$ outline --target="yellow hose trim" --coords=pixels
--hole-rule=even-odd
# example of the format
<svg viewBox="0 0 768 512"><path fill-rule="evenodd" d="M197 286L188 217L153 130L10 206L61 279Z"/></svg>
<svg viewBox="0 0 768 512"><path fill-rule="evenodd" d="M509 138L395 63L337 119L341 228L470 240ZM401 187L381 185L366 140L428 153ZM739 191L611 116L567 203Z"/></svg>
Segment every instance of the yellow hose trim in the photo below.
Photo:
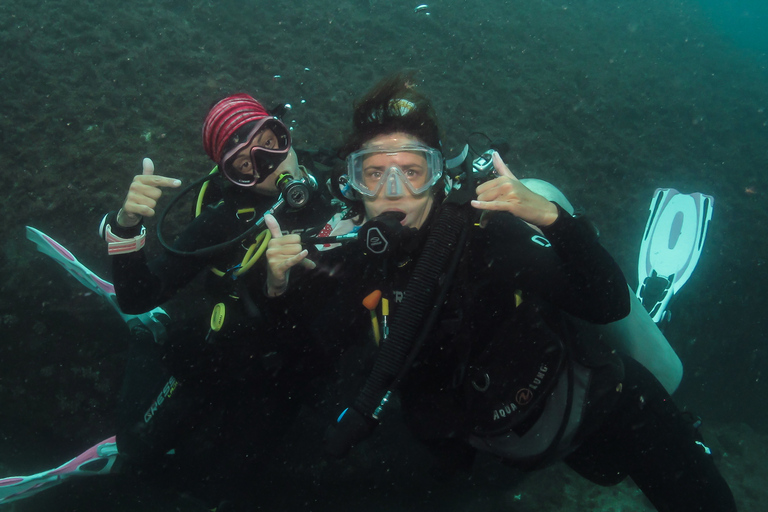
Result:
<svg viewBox="0 0 768 512"><path fill-rule="evenodd" d="M239 276L246 272L256 263L266 250L268 244L271 239L271 234L267 228L257 236L254 243L248 249L241 263L240 268L234 272L234 276ZM204 206L204 198L211 180L204 182L198 195L195 207L195 217L200 215ZM227 273L212 266L211 271L219 277L224 277ZM255 212L255 208L244 208L237 211L238 215ZM218 164L210 171L209 175L215 174L219 171Z"/></svg>
<svg viewBox="0 0 768 512"><path fill-rule="evenodd" d="M234 276L238 277L249 270L260 258L266 250L271 237L271 232L267 229L259 234L252 245L248 249L242 260L238 269L233 272ZM215 267L211 267L210 271L219 277L223 277L227 275L227 273Z"/></svg>
<svg viewBox="0 0 768 512"><path fill-rule="evenodd" d="M237 212L238 217L244 214L245 213L255 213L255 208L249 207L250 208L246 208L238 209Z"/></svg>
<svg viewBox="0 0 768 512"><path fill-rule="evenodd" d="M195 209L195 217L199 216L202 210L204 203L204 197L210 182L210 180L206 180L202 186L197 198ZM209 175L212 175L218 172L218 164L210 171Z"/></svg>
<svg viewBox="0 0 768 512"><path fill-rule="evenodd" d="M268 244L271 239L271 234L269 230L265 229L257 236L255 241L249 248L244 257L240 268L234 273L236 277L248 271L259 259L263 255L267 248Z"/></svg>

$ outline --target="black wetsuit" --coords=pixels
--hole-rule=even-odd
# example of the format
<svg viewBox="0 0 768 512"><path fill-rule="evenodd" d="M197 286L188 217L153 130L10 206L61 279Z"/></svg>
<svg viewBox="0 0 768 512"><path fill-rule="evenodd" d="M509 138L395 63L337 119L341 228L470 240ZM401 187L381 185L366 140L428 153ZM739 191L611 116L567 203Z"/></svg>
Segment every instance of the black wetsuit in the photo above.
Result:
<svg viewBox="0 0 768 512"><path fill-rule="evenodd" d="M600 484L616 483L629 474L659 510L735 510L732 494L702 446L696 443L694 428L681 415L657 380L642 366L611 351L598 340L580 340L570 325L568 314L599 324L619 320L630 311L624 277L586 222L561 211L559 219L540 234L509 214L496 214L485 229L475 228L437 323L399 389L404 417L412 432L434 450L445 465L471 462L473 449L488 451L523 469L535 468L563 458L582 475ZM417 249L403 250L378 258L362 255L362 250L352 245L327 253L324 265L332 269L325 283L309 282L293 291L306 297L314 286L326 294L327 309L317 308L312 331L321 335L364 337L371 328L371 316L361 305L361 299L378 288L391 303L390 323L415 265L426 229L407 244ZM327 290L340 290L339 295L328 301ZM329 326L326 318L337 318Z"/></svg>
<svg viewBox="0 0 768 512"><path fill-rule="evenodd" d="M202 272L207 272L206 292L174 301L166 342L162 346L141 329L132 347L117 413L118 421L117 441L124 463L144 473L163 472L172 463L209 481L220 477L229 489L238 487L232 483L233 473L247 475L247 466L264 460L258 453L275 447L274 438L282 432L295 413L312 378L320 372L324 352L322 347L313 346L294 329L288 337L282 324L285 315L269 312L265 290L265 257L239 278L217 276L207 270L213 267L225 272L241 262L246 250L239 243L219 253L203 256L181 256L165 251L159 257L148 262L144 250L112 257L114 286L122 311L137 314L163 304ZM247 190L236 189L225 192L224 201L206 208L178 237L173 247L186 251L208 247L236 238L273 206L277 198L257 195ZM305 208L275 214L284 233L293 233L321 227L340 209L331 203L324 178L306 154L298 153L300 162L318 179L319 188ZM220 301L226 305L224 324L219 333L209 333L211 308ZM137 229L112 229L121 237L135 236ZM250 206L254 211L239 214L236 210ZM175 457L164 457L169 450L175 450ZM251 235L248 245L260 230ZM236 468L234 472L220 468Z"/></svg>

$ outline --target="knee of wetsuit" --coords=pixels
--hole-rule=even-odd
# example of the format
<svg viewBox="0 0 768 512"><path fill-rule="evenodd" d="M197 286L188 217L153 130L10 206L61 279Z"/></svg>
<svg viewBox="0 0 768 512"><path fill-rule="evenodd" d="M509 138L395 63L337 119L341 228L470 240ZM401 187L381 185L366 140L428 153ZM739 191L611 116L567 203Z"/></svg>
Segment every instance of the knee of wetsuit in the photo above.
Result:
<svg viewBox="0 0 768 512"><path fill-rule="evenodd" d="M689 411L683 411L681 414L681 418L689 425L693 432L692 435L695 443L703 450L705 454L711 457L713 456L712 450L705 444L703 435L701 430L702 418Z"/></svg>

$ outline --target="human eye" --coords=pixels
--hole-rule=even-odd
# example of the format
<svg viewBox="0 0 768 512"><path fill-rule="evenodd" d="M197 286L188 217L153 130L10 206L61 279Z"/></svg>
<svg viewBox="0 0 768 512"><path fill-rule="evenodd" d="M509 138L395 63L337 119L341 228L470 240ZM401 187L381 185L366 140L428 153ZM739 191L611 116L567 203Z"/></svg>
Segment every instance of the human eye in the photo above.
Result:
<svg viewBox="0 0 768 512"><path fill-rule="evenodd" d="M277 143L277 137L273 136L266 139L268 140L263 141L263 147L268 148L272 148L276 147Z"/></svg>
<svg viewBox="0 0 768 512"><path fill-rule="evenodd" d="M233 167L235 171L246 174L250 171L251 165L250 159L238 159L233 163Z"/></svg>
<svg viewBox="0 0 768 512"><path fill-rule="evenodd" d="M424 174L424 170L421 167L416 166L407 168L404 172L407 178L412 181L421 179Z"/></svg>
<svg viewBox="0 0 768 512"><path fill-rule="evenodd" d="M277 147L278 143L277 137L272 130L267 130L262 133L257 142L257 145L264 148L271 149Z"/></svg>

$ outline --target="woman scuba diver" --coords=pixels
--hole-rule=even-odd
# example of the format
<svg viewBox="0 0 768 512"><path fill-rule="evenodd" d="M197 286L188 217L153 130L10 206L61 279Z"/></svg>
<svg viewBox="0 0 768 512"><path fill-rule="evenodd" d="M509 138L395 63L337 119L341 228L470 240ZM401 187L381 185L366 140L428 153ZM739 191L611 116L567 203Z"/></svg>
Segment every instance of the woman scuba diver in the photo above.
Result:
<svg viewBox="0 0 768 512"><path fill-rule="evenodd" d="M327 441L328 453L340 457L369 435L390 407L392 392L399 395L403 416L411 432L438 456L442 467L469 468L476 451L486 451L521 469L535 469L563 460L581 475L600 485L616 484L629 475L658 510L735 511L731 491L689 421L681 414L661 384L641 364L610 349L602 340L578 338L569 316L600 324L617 321L630 312L626 281L616 263L599 244L592 225L526 188L495 153L495 177L477 185L470 171L445 176L437 120L429 101L416 90L408 76L397 75L380 83L355 106L352 132L341 152L347 166L333 178L334 189L355 214L358 242L321 254L318 264L318 284L298 283L274 294L287 297L320 291L310 329L322 337L333 334L351 344L371 336L382 339L371 374L354 403L342 413ZM269 261L270 269L290 259L286 249L279 261ZM279 249L282 240L274 237L269 247Z"/></svg>
<svg viewBox="0 0 768 512"><path fill-rule="evenodd" d="M106 216L101 229L109 245L115 291L123 312L142 312L165 303L198 275L206 273L206 294L180 294L162 346L149 336L137 337L132 346L118 410L117 446L123 466L145 474L157 474L172 464L213 488L210 493L233 499L232 489L241 489L247 496L247 482L263 458L254 454L267 451L292 419L313 377L321 372L323 348L304 345L281 329L286 318L278 312L269 311L265 294L266 268L254 263L265 250L269 237L263 225L264 212L273 212L291 233L322 227L339 210L324 187L318 187L315 176L323 166L309 153L294 150L289 129L252 97L239 93L216 102L207 115L202 128L203 148L217 167L204 184L215 183L221 194L210 205L198 204L196 217L158 257L148 260L143 247L146 234L141 219L153 216L163 188L180 186L178 180L153 174L151 167L135 177L121 209ZM176 451L169 462L168 450Z"/></svg>
<svg viewBox="0 0 768 512"><path fill-rule="evenodd" d="M272 211L292 233L323 226L338 210L324 186L320 190L315 177L328 160L317 161L318 155L294 150L288 128L252 97L238 93L214 104L203 124L203 147L216 165L213 172L185 190L200 190L194 219L158 257L148 261L144 248L147 234L141 219L153 216L164 189L180 187L180 180L156 175L151 160L144 159L144 172L134 178L121 210L105 215L100 230L112 259L114 286L122 314L152 312L129 324L133 337L117 412L117 433L57 468L29 476L0 479L0 504L28 497L72 477L109 474L118 470L124 476L141 476L143 483L155 481L168 485L171 476L215 504L225 497L229 502L250 500L252 477L292 419L313 377L323 370L323 347L304 345L294 329L288 337L281 328L285 318L280 311L268 311L264 292L266 268L256 262L266 249L268 231L263 228L263 213ZM207 293L181 293L169 318L167 300L209 268ZM205 191L212 182L220 195ZM180 196L169 203L158 224Z"/></svg>

